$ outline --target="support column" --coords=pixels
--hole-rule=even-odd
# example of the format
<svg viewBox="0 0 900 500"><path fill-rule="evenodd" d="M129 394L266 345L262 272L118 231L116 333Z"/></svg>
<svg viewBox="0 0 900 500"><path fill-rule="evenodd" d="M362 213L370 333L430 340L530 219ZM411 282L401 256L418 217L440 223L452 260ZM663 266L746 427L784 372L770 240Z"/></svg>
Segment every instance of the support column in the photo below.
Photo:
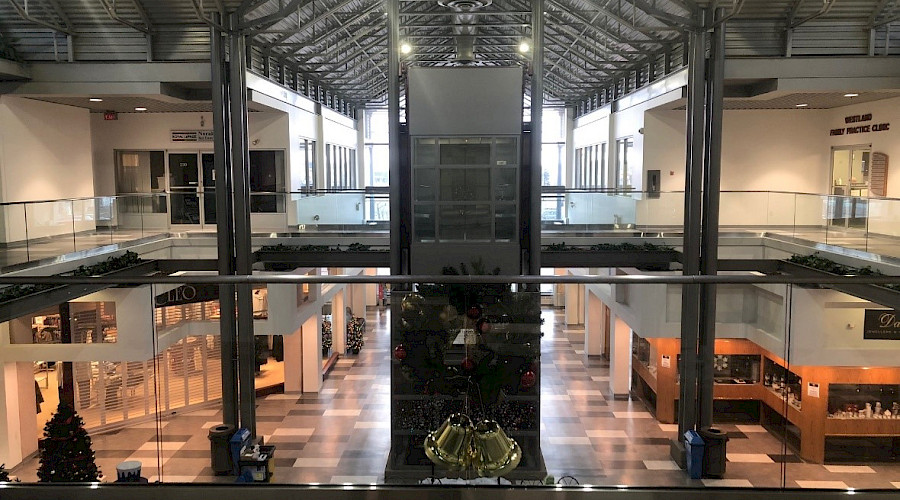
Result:
<svg viewBox="0 0 900 500"><path fill-rule="evenodd" d="M333 343L332 347L333 351L342 355L346 355L347 345L347 338L346 329L347 321L345 307L345 291L343 290L336 293L333 297L331 302L332 306L332 335Z"/></svg>
<svg viewBox="0 0 900 500"><path fill-rule="evenodd" d="M230 168L230 138L228 66L225 57L223 34L211 27L210 33L211 82L212 92L212 114L214 142L214 158L217 225L218 273L223 276L234 274L234 238L232 193L232 180ZM220 356L221 360L223 423L236 426L239 422L237 367L235 302L233 285L219 285L220 317L219 324L221 345ZM215 12L214 19L217 23L221 22L221 15Z"/></svg>
<svg viewBox="0 0 900 500"><path fill-rule="evenodd" d="M529 229L528 236L528 269L522 271L527 274L540 275L541 267L541 162L542 118L544 85L543 80L544 8L544 0L532 0L531 4L532 10L532 67L530 112L531 126L531 159L529 212L526 223Z"/></svg>
<svg viewBox="0 0 900 500"><path fill-rule="evenodd" d="M252 275L249 185L249 163L247 111L246 64L246 40L244 34L232 33L230 41L230 89L231 157L233 192L235 251L235 272L239 275ZM252 292L249 284L236 285L237 297L237 331L238 353L239 408L241 426L250 430L252 436L256 436L255 407L255 342L253 329ZM239 24L239 18L233 13L230 18L232 29Z"/></svg>
<svg viewBox="0 0 900 500"><path fill-rule="evenodd" d="M284 335L284 389L286 393L298 392L302 392L303 388L302 384L303 378L303 361L302 326L290 335ZM320 348L318 352L322 352Z"/></svg>
<svg viewBox="0 0 900 500"><path fill-rule="evenodd" d="M408 272L408 256L404 252L408 252L408 247L403 246L403 238L401 233L404 219L402 198L403 198L401 179L403 175L400 162L400 108L399 21L399 0L385 0L385 11L387 15L387 78L389 161L390 245L390 267L392 275L400 275Z"/></svg>
<svg viewBox="0 0 900 500"><path fill-rule="evenodd" d="M688 61L689 75L687 113L687 152L685 176L683 259L683 274L687 276L700 275L701 209L701 194L703 169L704 117L705 33L701 31L689 33ZM697 378L696 374L700 297L699 285L682 285L680 397L678 441L682 440L684 432L695 427L696 417ZM673 449L673 458L683 461L683 453Z"/></svg>
<svg viewBox="0 0 900 500"><path fill-rule="evenodd" d="M554 290L553 297L553 307L565 307L566 288L564 284L557 283L553 285ZM569 272L563 268L558 268L553 272L557 276L566 276Z"/></svg>
<svg viewBox="0 0 900 500"><path fill-rule="evenodd" d="M18 464L26 457L37 450L36 400L34 382L34 370L33 363L10 362L0 364L0 463L4 463L10 468Z"/></svg>
<svg viewBox="0 0 900 500"><path fill-rule="evenodd" d="M579 292L578 288L582 285L574 284L564 284L565 292L565 321L566 325L572 325L579 324Z"/></svg>
<svg viewBox="0 0 900 500"><path fill-rule="evenodd" d="M703 200L701 254L701 274L706 275L717 275L721 165L725 35L724 24L719 24L713 30L710 41L710 54L706 85L705 146L704 155ZM714 360L714 346L716 335L716 306L717 288L715 284L704 284L701 288L702 298L700 312L698 359L699 376L698 393L699 406L698 427L712 426L713 420ZM723 15L724 9L718 8L713 19L718 19Z"/></svg>
<svg viewBox="0 0 900 500"><path fill-rule="evenodd" d="M349 285L347 288L348 293L351 298L350 302L353 312L357 315L365 319L366 315L366 288L370 285L362 284L356 284L354 285Z"/></svg>
<svg viewBox="0 0 900 500"><path fill-rule="evenodd" d="M322 373L322 359L321 355L322 345L321 327L322 323L322 318L320 314L316 314L305 321L301 328L302 346L301 350L302 356L302 388L303 392L311 392L318 393L321 389L323 380Z"/></svg>
<svg viewBox="0 0 900 500"><path fill-rule="evenodd" d="M603 354L604 338L608 333L604 331L606 326L603 323L603 302L593 293L589 290L586 290L584 307L585 311L585 326L584 349L585 357L590 356L599 356Z"/></svg>
<svg viewBox="0 0 900 500"><path fill-rule="evenodd" d="M614 396L623 397L627 397L630 391L631 353L631 329L622 319L616 316L612 324L611 333L610 351L609 385L610 389Z"/></svg>
<svg viewBox="0 0 900 500"><path fill-rule="evenodd" d="M366 307L378 305L377 297L377 293L378 285L374 284L367 284L363 285L364 290L364 304ZM364 272L365 276L376 276L376 268L366 268Z"/></svg>

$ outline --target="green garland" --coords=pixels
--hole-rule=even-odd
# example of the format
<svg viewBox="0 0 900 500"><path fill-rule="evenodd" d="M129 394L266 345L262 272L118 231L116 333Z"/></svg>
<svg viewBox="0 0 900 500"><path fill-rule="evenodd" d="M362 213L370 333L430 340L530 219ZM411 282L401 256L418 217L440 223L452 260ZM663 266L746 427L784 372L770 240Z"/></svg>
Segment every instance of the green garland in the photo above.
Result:
<svg viewBox="0 0 900 500"><path fill-rule="evenodd" d="M817 252L810 255L793 255L786 261L832 274L847 276L885 276L882 272L869 266L865 266L861 268L840 264L827 258L823 257ZM873 285L883 287L900 292L900 284L886 284L882 285Z"/></svg>
<svg viewBox="0 0 900 500"><path fill-rule="evenodd" d="M143 261L135 252L128 251L120 257L110 257L102 262L88 266L80 266L72 272L72 276L82 277L103 275L135 265ZM34 294L51 289L58 288L62 286L57 284L37 284L33 285L18 285L8 286L0 289L0 303Z"/></svg>
<svg viewBox="0 0 900 500"><path fill-rule="evenodd" d="M631 243L605 243L595 244L589 247L585 246L573 246L567 245L565 242L550 244L541 247L545 251L556 251L560 252L567 251L618 252L666 252L673 251L675 248L665 245L658 245L650 243L635 244Z"/></svg>

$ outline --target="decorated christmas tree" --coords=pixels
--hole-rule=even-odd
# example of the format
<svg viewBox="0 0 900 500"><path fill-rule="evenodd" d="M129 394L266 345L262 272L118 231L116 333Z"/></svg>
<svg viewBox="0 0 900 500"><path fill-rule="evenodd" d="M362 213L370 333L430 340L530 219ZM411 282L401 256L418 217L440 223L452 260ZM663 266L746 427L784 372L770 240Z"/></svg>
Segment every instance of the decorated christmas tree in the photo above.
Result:
<svg viewBox="0 0 900 500"><path fill-rule="evenodd" d="M40 466L37 472L40 482L90 482L97 481L100 472L95 462L95 454L92 448L91 439L84 427L84 422L71 406L65 403L61 402L52 418L46 424L44 430L44 437L39 443Z"/></svg>
<svg viewBox="0 0 900 500"><path fill-rule="evenodd" d="M347 348L354 353L359 353L364 344L364 319L353 315L347 325Z"/></svg>

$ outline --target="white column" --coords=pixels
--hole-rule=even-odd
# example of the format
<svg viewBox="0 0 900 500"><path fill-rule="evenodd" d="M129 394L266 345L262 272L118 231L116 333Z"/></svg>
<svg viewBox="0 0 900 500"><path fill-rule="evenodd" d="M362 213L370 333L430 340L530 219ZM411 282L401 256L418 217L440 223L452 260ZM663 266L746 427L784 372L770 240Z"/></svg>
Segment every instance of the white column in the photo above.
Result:
<svg viewBox="0 0 900 500"><path fill-rule="evenodd" d="M365 306L374 306L378 305L377 298L377 292L378 284L367 284L363 285L365 292ZM376 268L365 268L364 274L368 276L376 276Z"/></svg>
<svg viewBox="0 0 900 500"><path fill-rule="evenodd" d="M565 321L567 325L579 324L579 313L578 309L579 305L578 296L578 289L580 285L574 284L565 284Z"/></svg>
<svg viewBox="0 0 900 500"><path fill-rule="evenodd" d="M353 312L359 316L365 318L366 314L366 287L369 287L373 285L357 284L349 287L351 290Z"/></svg>
<svg viewBox="0 0 900 500"><path fill-rule="evenodd" d="M604 335L606 334L603 322L603 303L595 294L587 290L585 304L585 343L584 350L585 356L598 356L603 354Z"/></svg>
<svg viewBox="0 0 900 500"><path fill-rule="evenodd" d="M12 467L18 464L27 456L37 450L38 431L36 421L36 402L34 382L34 368L32 362L0 363L0 463L5 463L7 467Z"/></svg>
<svg viewBox="0 0 900 500"><path fill-rule="evenodd" d="M341 290L334 295L331 302L332 306L331 310L332 314L332 335L333 341L332 348L333 352L343 355L346 351L346 329L345 290Z"/></svg>
<svg viewBox="0 0 900 500"><path fill-rule="evenodd" d="M284 342L284 388L286 393L297 392L301 392L303 389L302 383L303 379L303 356L302 327L299 327L297 330L290 334L283 336Z"/></svg>
<svg viewBox="0 0 900 500"><path fill-rule="evenodd" d="M554 284L553 307L565 307L566 288L564 284ZM563 268L557 268L555 271L555 275L560 276L564 276L568 274L567 270Z"/></svg>
<svg viewBox="0 0 900 500"><path fill-rule="evenodd" d="M306 321L301 328L302 336L302 384L303 392L319 392L321 388L323 379L322 374L322 358L321 354L322 346L322 339L321 330L322 318L320 314L315 314Z"/></svg>
<svg viewBox="0 0 900 500"><path fill-rule="evenodd" d="M630 390L631 352L631 329L621 318L615 316L611 326L610 358L609 381L610 388L614 395L627 395Z"/></svg>

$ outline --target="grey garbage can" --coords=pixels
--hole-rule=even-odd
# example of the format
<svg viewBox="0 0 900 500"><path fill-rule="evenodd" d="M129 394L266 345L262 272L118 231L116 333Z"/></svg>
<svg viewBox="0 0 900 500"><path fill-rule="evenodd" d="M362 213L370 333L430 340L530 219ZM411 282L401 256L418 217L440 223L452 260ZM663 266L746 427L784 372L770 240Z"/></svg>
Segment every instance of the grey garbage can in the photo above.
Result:
<svg viewBox="0 0 900 500"><path fill-rule="evenodd" d="M233 468L232 458L230 452L229 441L235 431L235 427L227 424L222 424L210 428L208 436L210 442L211 462L211 466L216 474L228 474L232 472Z"/></svg>
<svg viewBox="0 0 900 500"><path fill-rule="evenodd" d="M698 432L705 444L703 456L703 476L720 478L725 475L726 463L726 444L729 438L725 432L716 428L700 429Z"/></svg>

